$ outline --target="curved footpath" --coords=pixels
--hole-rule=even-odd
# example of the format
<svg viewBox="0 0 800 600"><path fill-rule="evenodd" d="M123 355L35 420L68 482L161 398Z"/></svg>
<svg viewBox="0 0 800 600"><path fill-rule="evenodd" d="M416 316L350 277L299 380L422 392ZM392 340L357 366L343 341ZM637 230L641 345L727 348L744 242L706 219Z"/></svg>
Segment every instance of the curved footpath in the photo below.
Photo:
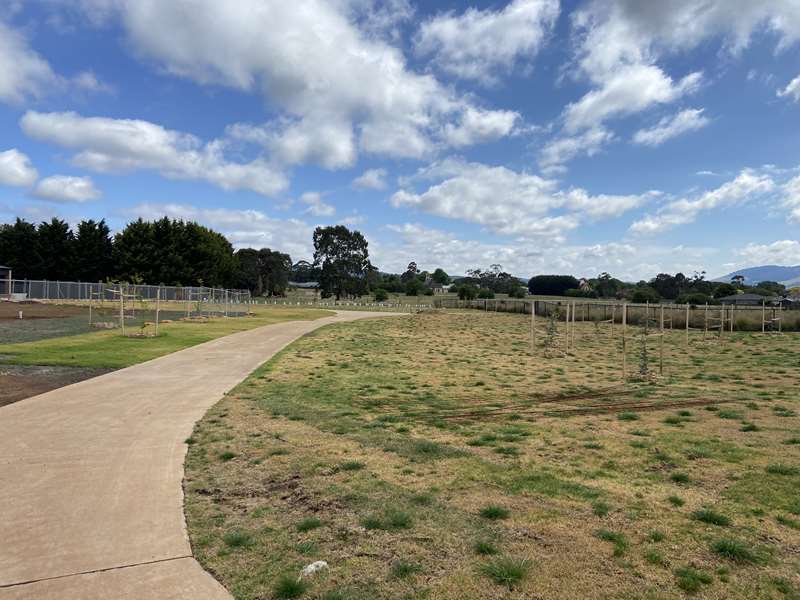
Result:
<svg viewBox="0 0 800 600"><path fill-rule="evenodd" d="M280 323L230 335L141 364L94 378L0 408L0 600L34 599L229 600L231 596L193 559L184 520L182 481L186 444L195 424L213 404L261 364L298 337L327 324L392 314L344 311L323 319Z"/></svg>

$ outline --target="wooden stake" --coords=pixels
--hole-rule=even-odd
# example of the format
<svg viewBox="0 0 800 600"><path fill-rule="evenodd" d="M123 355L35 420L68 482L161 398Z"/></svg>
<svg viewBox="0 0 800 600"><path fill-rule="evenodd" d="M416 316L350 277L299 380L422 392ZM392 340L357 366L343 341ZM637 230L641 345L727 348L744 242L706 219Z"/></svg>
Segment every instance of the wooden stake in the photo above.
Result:
<svg viewBox="0 0 800 600"><path fill-rule="evenodd" d="M762 300L762 333L765 333L766 329L766 309L765 300Z"/></svg>
<svg viewBox="0 0 800 600"><path fill-rule="evenodd" d="M626 348L626 336L627 314L627 304L623 302L622 307L622 367L623 385L626 383L627 377L626 373L627 369Z"/></svg>
<svg viewBox="0 0 800 600"><path fill-rule="evenodd" d="M156 304L155 327L155 336L158 336L159 323L160 303L160 287L157 291Z"/></svg>
<svg viewBox="0 0 800 600"><path fill-rule="evenodd" d="M686 307L685 332L686 332L686 343L688 347L689 341L689 331L690 325L689 327L690 315L690 306L687 302Z"/></svg>
<svg viewBox="0 0 800 600"><path fill-rule="evenodd" d="M662 304L661 308L660 323L660 367L659 372L663 377L664 348L664 338L665 334L664 323L664 307Z"/></svg>
<svg viewBox="0 0 800 600"><path fill-rule="evenodd" d="M120 324L122 336L125 336L124 309L124 292L122 291L122 287L121 285L119 290L120 300Z"/></svg>
<svg viewBox="0 0 800 600"><path fill-rule="evenodd" d="M535 353L536 339L535 314L535 300L531 300L531 353L533 354Z"/></svg>

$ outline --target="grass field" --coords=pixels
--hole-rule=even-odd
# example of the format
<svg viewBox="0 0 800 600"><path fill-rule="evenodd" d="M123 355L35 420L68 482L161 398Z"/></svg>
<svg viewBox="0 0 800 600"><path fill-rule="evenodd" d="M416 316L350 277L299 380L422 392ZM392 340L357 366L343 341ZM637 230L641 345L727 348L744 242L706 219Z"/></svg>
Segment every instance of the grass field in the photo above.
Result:
<svg viewBox="0 0 800 600"><path fill-rule="evenodd" d="M121 336L119 330L102 330L78 334L73 322L80 318L82 330L86 331L86 315L82 313L55 319L35 319L4 323L8 325L14 322L16 339L39 332L67 332L60 337L42 336L47 338L28 342L0 344L0 363L23 365L45 365L100 368L121 368L142 362L226 335L264 325L291 320L316 319L333 313L323 310L285 307L253 306L254 315L245 317L217 317L206 320L188 321L177 321L161 324L158 337L141 338ZM137 329L132 321L129 327L133 332Z"/></svg>
<svg viewBox="0 0 800 600"><path fill-rule="evenodd" d="M800 345L798 337L737 334L720 343L693 342L688 352L677 333L669 340L664 377L620 384L619 347L589 324L579 327L577 349L566 355L530 356L526 316L475 312L430 313L328 326L288 347L211 410L189 439L185 485L187 522L195 555L237 598L393 599L596 598L796 598L800 597ZM298 583L299 569L316 560L327 560L331 568ZM642 363L635 343L627 359L632 372Z"/></svg>

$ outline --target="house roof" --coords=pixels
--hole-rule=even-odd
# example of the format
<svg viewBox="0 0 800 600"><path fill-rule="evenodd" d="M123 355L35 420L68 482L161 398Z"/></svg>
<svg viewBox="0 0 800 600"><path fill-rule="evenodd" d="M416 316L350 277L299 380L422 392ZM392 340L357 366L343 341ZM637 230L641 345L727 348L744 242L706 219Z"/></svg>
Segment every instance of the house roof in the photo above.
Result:
<svg viewBox="0 0 800 600"><path fill-rule="evenodd" d="M291 281L287 283L289 287L298 288L304 288L313 289L319 287L319 282L291 282Z"/></svg>

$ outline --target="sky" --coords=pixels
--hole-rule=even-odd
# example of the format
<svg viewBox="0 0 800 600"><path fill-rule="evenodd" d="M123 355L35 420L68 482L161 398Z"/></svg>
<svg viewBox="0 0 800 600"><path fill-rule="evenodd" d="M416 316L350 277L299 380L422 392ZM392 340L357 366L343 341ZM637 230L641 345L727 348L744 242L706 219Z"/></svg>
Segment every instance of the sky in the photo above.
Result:
<svg viewBox="0 0 800 600"><path fill-rule="evenodd" d="M0 221L104 218L115 232L133 219L168 217L196 220L225 234L236 247L268 247L289 253L294 261L313 257L312 232L317 225L345 224L368 238L372 262L383 271L402 272L411 260L427 271L441 266L452 275L498 263L519 277L558 272L590 277L605 271L627 280L648 279L661 272L707 272L709 279L745 266L800 264L800 2L796 0L575 0L454 1L368 0L0 0Z"/></svg>

